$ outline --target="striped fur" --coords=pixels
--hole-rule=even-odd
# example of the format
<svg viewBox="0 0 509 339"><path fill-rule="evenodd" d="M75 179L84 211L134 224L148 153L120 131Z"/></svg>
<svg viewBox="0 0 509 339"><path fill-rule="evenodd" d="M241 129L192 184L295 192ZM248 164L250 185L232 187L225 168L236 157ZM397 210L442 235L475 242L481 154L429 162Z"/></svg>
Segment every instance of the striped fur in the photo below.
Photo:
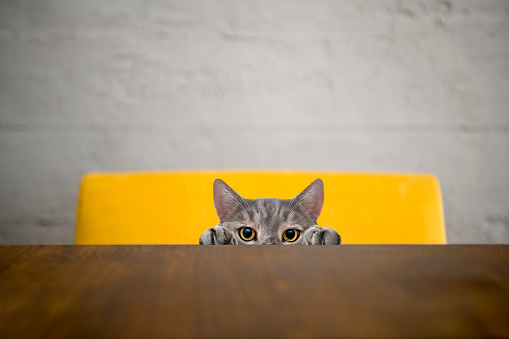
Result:
<svg viewBox="0 0 509 339"><path fill-rule="evenodd" d="M332 229L316 226L317 219L322 209L324 196L324 188L322 179L317 179L293 199L244 199L222 180L217 179L214 183L214 202L220 221L218 225L204 232L200 238L200 244L237 244L241 245L314 244L313 240L316 244L340 244L340 236ZM244 241L239 234L243 227L250 227L257 233L253 241ZM298 230L299 237L293 242L284 241L283 234L288 229Z"/></svg>

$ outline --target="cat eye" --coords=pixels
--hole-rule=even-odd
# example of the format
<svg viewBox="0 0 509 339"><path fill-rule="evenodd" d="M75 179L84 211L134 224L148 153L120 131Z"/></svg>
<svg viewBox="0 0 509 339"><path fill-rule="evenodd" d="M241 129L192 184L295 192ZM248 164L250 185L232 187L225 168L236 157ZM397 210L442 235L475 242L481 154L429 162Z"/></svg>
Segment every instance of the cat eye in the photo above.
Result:
<svg viewBox="0 0 509 339"><path fill-rule="evenodd" d="M300 232L296 229L288 229L283 233L283 237L284 241L288 242L292 242L296 241L298 237Z"/></svg>
<svg viewBox="0 0 509 339"><path fill-rule="evenodd" d="M239 233L242 240L247 241L251 241L255 238L256 234L256 233L252 228L248 227L244 227L242 228L241 228Z"/></svg>

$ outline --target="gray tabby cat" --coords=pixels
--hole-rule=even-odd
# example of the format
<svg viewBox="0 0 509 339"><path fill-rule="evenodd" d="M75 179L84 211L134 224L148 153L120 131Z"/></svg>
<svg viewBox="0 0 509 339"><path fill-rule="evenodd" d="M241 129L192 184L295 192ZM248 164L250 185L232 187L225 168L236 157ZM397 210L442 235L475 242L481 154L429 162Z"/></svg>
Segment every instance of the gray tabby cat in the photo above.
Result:
<svg viewBox="0 0 509 339"><path fill-rule="evenodd" d="M279 199L244 199L222 180L216 179L213 185L213 195L215 208L220 221L218 225L205 231L199 239L199 245L280 245L338 245L342 242L339 234L331 228L322 227L315 225L321 212L324 200L324 187L322 179L317 179L294 198L285 200Z"/></svg>

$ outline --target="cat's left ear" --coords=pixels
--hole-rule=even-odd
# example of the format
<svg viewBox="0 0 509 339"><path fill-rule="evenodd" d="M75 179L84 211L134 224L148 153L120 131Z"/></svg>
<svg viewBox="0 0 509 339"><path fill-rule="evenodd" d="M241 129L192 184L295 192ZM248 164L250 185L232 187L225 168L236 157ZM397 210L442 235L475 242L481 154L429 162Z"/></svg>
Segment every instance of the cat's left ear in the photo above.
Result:
<svg viewBox="0 0 509 339"><path fill-rule="evenodd" d="M314 181L300 193L294 198L293 198L304 212L308 214L312 219L317 220L320 215L323 206L324 200L324 185L322 180L318 178Z"/></svg>
<svg viewBox="0 0 509 339"><path fill-rule="evenodd" d="M229 186L225 182L220 179L216 179L213 184L213 198L216 212L221 222L229 215L235 211L238 207L243 205L243 198Z"/></svg>

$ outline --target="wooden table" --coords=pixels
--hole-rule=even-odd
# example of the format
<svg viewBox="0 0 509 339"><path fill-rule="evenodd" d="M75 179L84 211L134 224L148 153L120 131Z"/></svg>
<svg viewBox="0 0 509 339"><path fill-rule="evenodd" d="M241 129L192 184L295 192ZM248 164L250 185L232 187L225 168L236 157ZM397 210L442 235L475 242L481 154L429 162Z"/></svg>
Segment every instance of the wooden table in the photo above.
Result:
<svg viewBox="0 0 509 339"><path fill-rule="evenodd" d="M148 245L144 246L36 246L0 247L0 338L28 338L33 337L56 338L130 338L205 337L225 338L300 337L509 337L509 246L358 246L163 246Z"/></svg>

